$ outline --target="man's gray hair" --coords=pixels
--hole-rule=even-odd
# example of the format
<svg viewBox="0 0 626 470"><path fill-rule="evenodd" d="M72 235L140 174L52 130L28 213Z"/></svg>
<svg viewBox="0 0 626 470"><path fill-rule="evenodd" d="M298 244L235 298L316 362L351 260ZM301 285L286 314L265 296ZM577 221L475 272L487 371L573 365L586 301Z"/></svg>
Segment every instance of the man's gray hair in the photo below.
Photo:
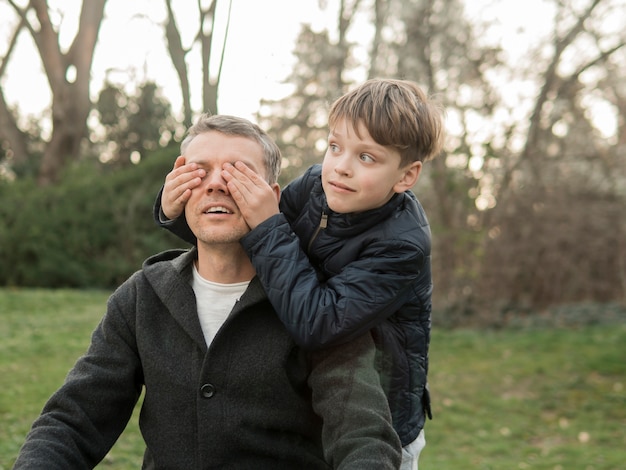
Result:
<svg viewBox="0 0 626 470"><path fill-rule="evenodd" d="M186 136L180 145L181 155L184 155L186 149L191 141L197 136L204 133L212 131L220 132L224 134L248 138L257 142L262 146L263 150L268 183L273 184L277 182L281 167L282 159L280 150L272 138L257 125L246 119L234 116L224 115L216 115L202 114L194 124L189 128Z"/></svg>

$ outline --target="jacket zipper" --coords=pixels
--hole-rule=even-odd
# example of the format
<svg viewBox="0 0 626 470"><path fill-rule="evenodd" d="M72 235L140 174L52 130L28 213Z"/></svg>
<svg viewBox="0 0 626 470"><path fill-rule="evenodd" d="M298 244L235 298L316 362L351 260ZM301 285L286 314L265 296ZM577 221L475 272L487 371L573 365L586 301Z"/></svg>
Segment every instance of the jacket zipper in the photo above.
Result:
<svg viewBox="0 0 626 470"><path fill-rule="evenodd" d="M327 223L328 215L324 212L322 210L322 213L320 223L313 235L308 245L307 250L310 254L311 248L313 243L317 237L321 229L325 229L327 227Z"/></svg>

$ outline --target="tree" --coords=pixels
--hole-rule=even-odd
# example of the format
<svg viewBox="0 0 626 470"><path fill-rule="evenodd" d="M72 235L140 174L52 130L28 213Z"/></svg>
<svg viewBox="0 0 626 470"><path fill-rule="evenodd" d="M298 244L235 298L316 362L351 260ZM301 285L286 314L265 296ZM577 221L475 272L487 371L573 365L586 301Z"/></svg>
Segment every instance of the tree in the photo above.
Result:
<svg viewBox="0 0 626 470"><path fill-rule="evenodd" d="M220 58L217 71L211 71L210 66L214 43L215 24L217 20L216 13L219 0L210 0L207 6L203 6L202 0L198 0L199 25L198 30L193 42L199 42L202 65L202 112L218 113L217 99L222 67L228 34L228 27L230 23L230 11L233 0L229 0L228 13L226 24L226 30L220 53ZM165 0L167 9L167 18L165 26L165 32L169 54L180 81L184 112L184 123L187 128L191 124L193 112L191 102L188 67L185 59L191 48L184 48L183 43L172 6L171 0ZM213 78L211 72L215 72Z"/></svg>
<svg viewBox="0 0 626 470"><path fill-rule="evenodd" d="M65 52L61 50L58 28L51 20L49 8L46 0L30 0L26 7L21 7L13 0L7 0L20 20L15 26L13 38L17 37L24 28L30 33L40 57L52 95L52 131L42 156L38 177L39 184L46 185L56 181L60 171L67 162L78 158L83 139L87 134L87 118L92 106L89 94L90 75L93 56L106 0L91 0L83 2L77 32L69 49ZM27 151L26 134L18 128L15 118L8 108L3 96L0 96L0 124L3 124L0 137L7 142L17 160L24 160ZM12 41L2 61L3 66L0 70L3 74L16 42Z"/></svg>
<svg viewBox="0 0 626 470"><path fill-rule="evenodd" d="M15 114L9 108L5 100L4 93L0 85L0 142L2 142L2 148L5 159L9 160L18 165L22 165L26 162L28 153L26 141L21 131L17 125ZM10 55L16 44L22 25L20 24L15 29L9 42L7 53L0 64L0 77L4 76L9 62Z"/></svg>
<svg viewBox="0 0 626 470"><path fill-rule="evenodd" d="M526 69L519 70L538 86L526 123L519 121L511 130L512 137L524 133L523 147L513 152L514 140L505 141L501 152L500 171L493 173L498 204L493 208L487 229L492 236L486 239L482 279L483 289L495 289L511 303L543 307L562 302L625 300L626 296L625 272L626 260L626 219L623 208L626 203L626 153L619 142L625 128L620 108L626 70L624 66L626 35L621 24L614 25L611 19L622 14L626 5L622 0L589 0L585 2L554 2L554 24L551 36L533 55ZM597 121L614 121L613 130Z"/></svg>
<svg viewBox="0 0 626 470"><path fill-rule="evenodd" d="M123 88L107 82L99 95L96 107L100 123L105 131L103 136L92 135L91 141L95 143L99 141L104 144L104 149L100 154L100 160L109 163L115 163L119 166L125 166L131 163L137 163L148 153L167 145L173 140L178 124L172 117L170 103L162 96L158 87L154 82L148 82L141 84L134 95L128 95Z"/></svg>
<svg viewBox="0 0 626 470"><path fill-rule="evenodd" d="M337 22L336 39L332 41L327 30L316 32L308 25L303 25L297 40L294 52L297 62L287 81L294 85L294 92L289 96L278 101L263 100L257 117L260 124L271 132L283 154L283 169L280 181L286 183L295 177L305 168L314 163L319 163L325 151L328 133L327 122L329 105L346 90L350 83L345 76L352 63L352 45L347 37L353 20L357 17L361 4L360 0L347 1L341 0L337 13Z"/></svg>

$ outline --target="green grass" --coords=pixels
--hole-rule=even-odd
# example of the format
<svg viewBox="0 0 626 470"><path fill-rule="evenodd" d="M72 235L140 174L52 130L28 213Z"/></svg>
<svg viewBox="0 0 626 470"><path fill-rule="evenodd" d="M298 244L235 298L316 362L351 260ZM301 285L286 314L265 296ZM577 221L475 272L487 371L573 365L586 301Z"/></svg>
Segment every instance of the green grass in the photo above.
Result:
<svg viewBox="0 0 626 470"><path fill-rule="evenodd" d="M33 420L37 417L47 399L62 383L68 371L88 346L91 334L105 310L108 292L71 290L22 290L0 289L0 470L10 469ZM127 429L115 446L98 468L118 469L141 468L143 444L138 428L138 414L136 411Z"/></svg>
<svg viewBox="0 0 626 470"><path fill-rule="evenodd" d="M569 329L544 328L494 331L459 330L433 332L430 377L434 419L426 424L427 445L420 459L420 470L445 470L476 469L615 470L625 468L626 430L626 321L622 324ZM91 333L104 311L108 292L64 290L0 290L0 470L9 469L30 426L48 397L62 382L68 370L87 346ZM135 414L127 430L99 468L123 469L140 468L143 448Z"/></svg>
<svg viewBox="0 0 626 470"><path fill-rule="evenodd" d="M582 329L531 329L507 331L467 331L435 332L432 342L430 379L434 404L434 420L426 424L427 445L420 460L420 469L479 469L616 470L626 468L626 324L588 327Z"/></svg>

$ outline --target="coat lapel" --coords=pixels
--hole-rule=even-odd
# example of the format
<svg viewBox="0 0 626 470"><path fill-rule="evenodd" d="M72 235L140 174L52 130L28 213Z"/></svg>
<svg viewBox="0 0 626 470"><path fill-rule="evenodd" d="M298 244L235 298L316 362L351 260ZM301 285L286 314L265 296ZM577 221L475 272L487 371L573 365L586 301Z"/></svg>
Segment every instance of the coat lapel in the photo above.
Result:
<svg viewBox="0 0 626 470"><path fill-rule="evenodd" d="M168 261L158 263L144 267L144 271L153 288L173 318L190 337L206 352L207 347L198 317L197 311L196 298L190 283L191 275L191 264L197 256L195 247Z"/></svg>

